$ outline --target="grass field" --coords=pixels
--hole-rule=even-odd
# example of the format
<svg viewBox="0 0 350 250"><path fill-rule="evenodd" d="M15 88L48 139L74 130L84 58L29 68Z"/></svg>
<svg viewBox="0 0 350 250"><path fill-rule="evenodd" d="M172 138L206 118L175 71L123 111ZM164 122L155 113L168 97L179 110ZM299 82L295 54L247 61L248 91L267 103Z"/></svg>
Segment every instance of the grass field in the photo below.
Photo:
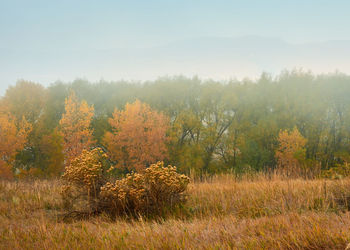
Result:
<svg viewBox="0 0 350 250"><path fill-rule="evenodd" d="M59 193L60 185L59 181L9 182L0 182L0 249L150 249L318 249L345 249L350 240L350 180L286 180L276 177L268 179L261 176L249 179L237 180L231 175L215 176L203 182L192 182L188 192L188 201L186 205L167 218L150 220L145 218L112 220L103 215L85 220L70 222L62 222L61 216L63 212Z"/></svg>

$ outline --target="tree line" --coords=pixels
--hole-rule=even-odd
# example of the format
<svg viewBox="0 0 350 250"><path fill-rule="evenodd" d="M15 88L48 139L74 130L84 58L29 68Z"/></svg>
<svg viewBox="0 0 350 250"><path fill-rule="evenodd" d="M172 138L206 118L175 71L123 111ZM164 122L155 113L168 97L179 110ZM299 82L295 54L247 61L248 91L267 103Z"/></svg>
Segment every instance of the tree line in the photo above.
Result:
<svg viewBox="0 0 350 250"><path fill-rule="evenodd" d="M350 159L350 76L339 73L316 75L309 72L296 70L286 71L275 77L264 73L258 80L232 80L224 82L179 76L175 77L165 77L143 83L123 81L113 82L102 81L94 83L79 79L69 83L57 82L47 87L31 82L22 80L9 87L0 102L0 175L9 175L57 176L61 174L69 160L84 148L100 147L105 149L114 164L120 169L130 170L143 168L159 160L178 167L180 172L213 173L228 171L243 172L248 170L265 171L281 166L301 165L311 168L317 167L325 169L349 163Z"/></svg>

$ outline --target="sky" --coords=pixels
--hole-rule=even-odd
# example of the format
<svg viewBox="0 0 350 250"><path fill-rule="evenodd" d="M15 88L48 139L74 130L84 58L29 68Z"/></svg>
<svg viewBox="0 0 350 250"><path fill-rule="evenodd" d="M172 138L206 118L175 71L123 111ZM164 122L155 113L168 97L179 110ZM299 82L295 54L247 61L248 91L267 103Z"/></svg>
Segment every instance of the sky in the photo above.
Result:
<svg viewBox="0 0 350 250"><path fill-rule="evenodd" d="M47 84L56 80L72 80L76 77L84 77L95 80L99 78L138 78L143 81L150 77L139 72L142 67L140 60L136 60L135 51L142 51L184 41L203 38L233 38L249 36L280 39L291 44L299 44L318 43L337 40L346 41L350 40L350 1L328 0L245 0L238 1L214 0L154 0L140 1L130 0L126 1L110 0L0 0L0 91L17 80L23 78ZM107 51L116 49L123 50L123 60L128 57L139 62L133 73L132 62L127 70L129 74L115 74L111 73L114 64L105 65L111 71L90 72L94 68L92 56L88 67L84 67L84 61L78 66L81 53L96 53L96 51ZM153 75L181 73L180 68L173 71L167 68L164 72L155 70ZM168 59L163 57L158 63ZM104 60L100 54L98 60ZM77 62L73 65L69 65L72 61ZM54 63L56 55L58 63ZM213 75L217 75L214 68ZM236 76L233 69L232 76Z"/></svg>

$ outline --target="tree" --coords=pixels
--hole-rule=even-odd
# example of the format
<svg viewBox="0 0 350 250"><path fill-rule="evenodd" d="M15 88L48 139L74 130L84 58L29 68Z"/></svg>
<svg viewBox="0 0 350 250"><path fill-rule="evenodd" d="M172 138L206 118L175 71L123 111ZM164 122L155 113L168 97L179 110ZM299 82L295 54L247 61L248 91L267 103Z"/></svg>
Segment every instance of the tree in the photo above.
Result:
<svg viewBox="0 0 350 250"><path fill-rule="evenodd" d="M301 163L305 160L306 152L305 146L307 141L300 133L295 126L293 130L290 133L286 130L280 131L278 139L279 143L279 146L275 154L276 158L277 158L278 166L284 170L288 174L294 174L300 170Z"/></svg>
<svg viewBox="0 0 350 250"><path fill-rule="evenodd" d="M60 133L63 138L63 150L65 157L65 164L66 166L70 164L71 160L75 158L80 155L83 149L89 149L94 143L92 132L90 128L91 121L94 114L94 110L93 106L89 106L85 101L79 101L74 92L71 92L70 96L65 100L65 112L62 117L59 123L60 129Z"/></svg>
<svg viewBox="0 0 350 250"><path fill-rule="evenodd" d="M172 130L175 139L171 145L171 149L172 163L176 163L179 168L187 172L191 169L197 172L214 172L218 170L218 164L222 159L224 154L228 153L229 149L223 147L223 142L227 139L230 126L238 119L238 111L236 103L237 99L234 92L230 92L217 82L209 82L200 86L200 93L190 103L189 108L180 107L180 111L178 111L173 123Z"/></svg>
<svg viewBox="0 0 350 250"><path fill-rule="evenodd" d="M113 131L105 133L104 140L112 160L117 162L116 167L123 168L141 170L155 162L164 160L167 156L167 149L166 144L168 140L166 133L169 127L169 118L163 114L151 109L149 105L140 102L137 100L131 104L127 103L124 111L115 110L112 118L108 119Z"/></svg>
<svg viewBox="0 0 350 250"><path fill-rule="evenodd" d="M31 125L23 118L17 127L15 119L12 115L0 110L0 177L11 179L13 176L11 168L12 168L12 164L18 151L23 149L26 143L27 137L31 130Z"/></svg>
<svg viewBox="0 0 350 250"><path fill-rule="evenodd" d="M37 122L40 116L42 115L46 100L47 96L46 89L42 85L35 83L27 81L22 80L17 82L15 86L12 86L8 88L4 97L4 101L12 115L18 120L16 121L21 121L24 116L27 122L31 123L32 125Z"/></svg>
<svg viewBox="0 0 350 250"><path fill-rule="evenodd" d="M8 111L15 120L15 125L19 126L23 118L32 126L31 132L28 136L26 146L16 157L16 167L23 167L28 168L33 167L42 166L41 161L40 163L41 154L38 150L40 143L38 136L43 134L43 133L38 125L44 113L44 109L47 101L47 90L42 85L28 81L20 80L15 85L8 88L2 101L7 107Z"/></svg>
<svg viewBox="0 0 350 250"><path fill-rule="evenodd" d="M47 175L52 176L60 176L64 169L64 164L63 143L63 139L60 135L56 128L51 134L45 135L43 137L41 141L40 148L41 153L43 154L44 158L42 161L45 165L46 166L45 171Z"/></svg>

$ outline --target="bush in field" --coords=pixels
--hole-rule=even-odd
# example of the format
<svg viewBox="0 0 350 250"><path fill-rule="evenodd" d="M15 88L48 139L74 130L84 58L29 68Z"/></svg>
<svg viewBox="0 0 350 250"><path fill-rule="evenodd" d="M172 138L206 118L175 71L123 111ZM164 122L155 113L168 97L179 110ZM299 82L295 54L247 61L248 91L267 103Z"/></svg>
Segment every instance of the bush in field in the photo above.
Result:
<svg viewBox="0 0 350 250"><path fill-rule="evenodd" d="M135 173L129 174L124 178L113 182L108 180L108 173L113 168L109 168L106 153L105 155L101 149L97 148L90 151L84 150L81 155L73 160L64 173L63 179L66 183L61 190L65 208L75 215L94 214L104 212L112 216L123 215L130 215L135 216L140 214L145 215L160 215L165 209L174 208L185 201L185 197L184 193L189 182L189 177L176 173L176 167L169 166L165 167L162 161L152 165L141 173Z"/></svg>
<svg viewBox="0 0 350 250"><path fill-rule="evenodd" d="M66 184L62 188L62 196L66 209L82 211L82 208L87 209L86 213L97 209L98 205L100 189L106 182L108 168L107 155L100 148L96 148L89 151L87 150L83 150L80 156L71 161L71 165L67 166L65 172L62 177Z"/></svg>
<svg viewBox="0 0 350 250"><path fill-rule="evenodd" d="M185 201L184 193L190 180L186 175L181 175L176 172L176 167L169 166L165 167L162 161L157 163L152 165L141 174L137 173L128 174L125 179L118 180L114 183L107 182L101 189L101 194L100 194L102 203L111 214L123 214L123 213L136 215L139 214L161 214L165 208L173 208Z"/></svg>

